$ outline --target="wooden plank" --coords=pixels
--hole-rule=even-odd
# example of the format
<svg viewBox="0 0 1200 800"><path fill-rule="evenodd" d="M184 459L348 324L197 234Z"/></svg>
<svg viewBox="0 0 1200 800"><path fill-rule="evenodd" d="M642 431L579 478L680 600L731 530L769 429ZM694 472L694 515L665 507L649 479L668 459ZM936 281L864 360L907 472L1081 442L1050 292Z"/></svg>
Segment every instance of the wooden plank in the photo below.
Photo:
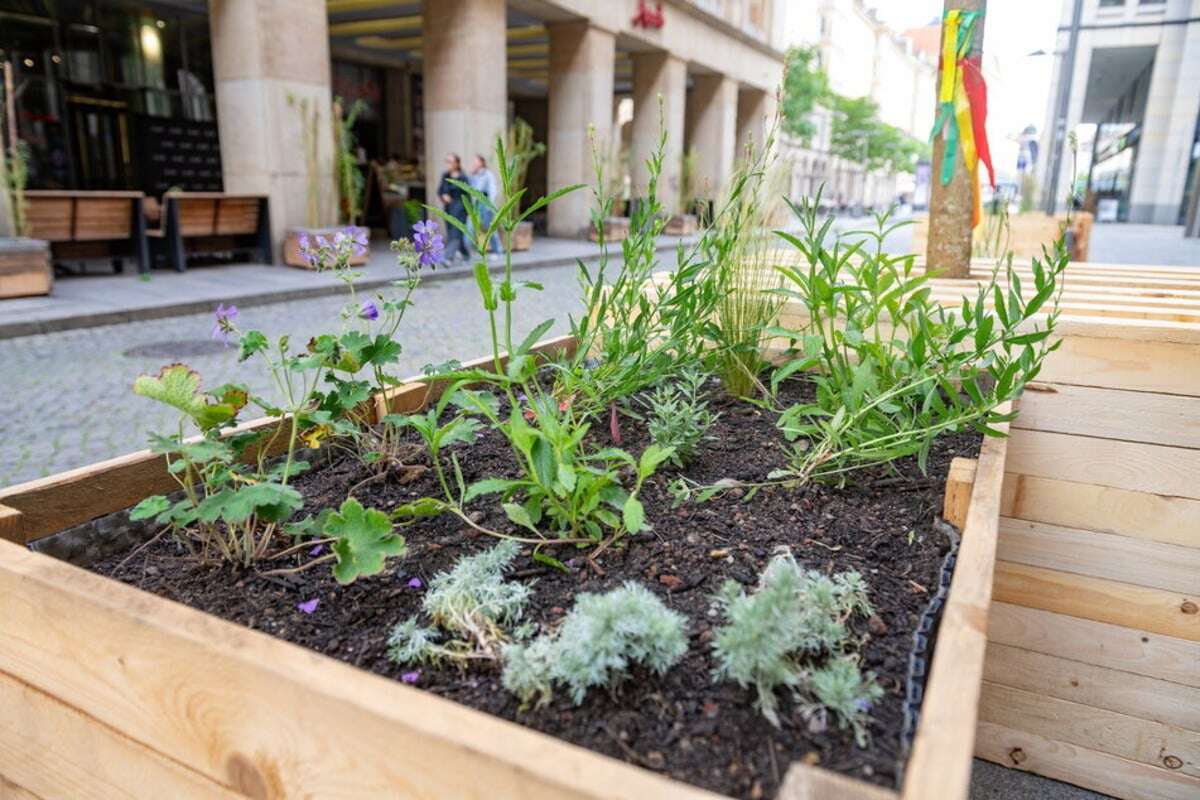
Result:
<svg viewBox="0 0 1200 800"><path fill-rule="evenodd" d="M1200 500L1125 490L1091 484L1014 474L1010 471L1006 476L1001 512L1004 516L1074 528L1105 532L1193 548L1200 547Z"/></svg>
<svg viewBox="0 0 1200 800"><path fill-rule="evenodd" d="M1200 731L1200 688L1093 665L992 642L988 646L983 679L993 683L1154 721L1192 731Z"/></svg>
<svg viewBox="0 0 1200 800"><path fill-rule="evenodd" d="M962 531L965 525L977 469L977 460L955 457L951 462L946 484L942 515L943 519Z"/></svg>
<svg viewBox="0 0 1200 800"><path fill-rule="evenodd" d="M1200 643L1200 595L1178 593L1004 561L997 561L995 575L995 599L999 601L1157 633Z"/></svg>
<svg viewBox="0 0 1200 800"><path fill-rule="evenodd" d="M1011 604L997 600L992 605L989 618L989 642L1008 645L1086 663L1160 679L1200 688L1200 644L1194 642L1127 627L1104 623Z"/></svg>
<svg viewBox="0 0 1200 800"><path fill-rule="evenodd" d="M1019 418L1012 424L1015 429L1036 430L1189 448L1200 448L1200 397L1089 387L1036 383L1029 386L1022 396Z"/></svg>
<svg viewBox="0 0 1200 800"><path fill-rule="evenodd" d="M967 798L969 791L974 731L987 637L987 623L991 594L1001 488L1008 438L988 438L982 445L961 544L929 674L920 720L904 777L902 795L905 800L925 800L929 798ZM998 430L1007 431L1007 422Z"/></svg>
<svg viewBox="0 0 1200 800"><path fill-rule="evenodd" d="M1001 517L997 558L1004 561L1117 581L1200 597L1200 549L1149 541L1131 537Z"/></svg>
<svg viewBox="0 0 1200 800"><path fill-rule="evenodd" d="M17 543L24 543L23 517L20 511L11 507L0 505L0 539Z"/></svg>
<svg viewBox="0 0 1200 800"><path fill-rule="evenodd" d="M979 713L980 720L1054 739L1141 763L1176 771L1183 774L1200 778L1200 733L1158 723L985 681L982 690Z"/></svg>
<svg viewBox="0 0 1200 800"><path fill-rule="evenodd" d="M1007 470L1015 473L1082 483L1088 483L1135 491L1200 499L1200 450L1096 438L1084 436L1018 429L1013 431L1009 447Z"/></svg>
<svg viewBox="0 0 1200 800"><path fill-rule="evenodd" d="M1046 359L1038 381L1188 395L1200 395L1200 349L1193 344L1153 341L1121 341L1117 346L1110 338L1079 335L1064 339L1062 347Z"/></svg>
<svg viewBox="0 0 1200 800"><path fill-rule="evenodd" d="M4 800L45 800L43 798L9 780L5 775L0 774L0 798L4 798Z"/></svg>
<svg viewBox="0 0 1200 800"><path fill-rule="evenodd" d="M1178 772L1156 767L989 722L980 722L976 739L976 756L1009 767L1069 783L1098 792L1130 800L1193 800L1200 795L1200 780Z"/></svg>
<svg viewBox="0 0 1200 800"><path fill-rule="evenodd" d="M26 683L0 671L0 768L12 781L44 797L98 797L137 800L153 790L154 796L182 800L233 800L244 796L146 747Z"/></svg>
<svg viewBox="0 0 1200 800"><path fill-rule="evenodd" d="M788 768L782 783L775 796L776 800L896 800L900 796L893 790L871 784L822 768L795 762Z"/></svg>
<svg viewBox="0 0 1200 800"><path fill-rule="evenodd" d="M76 200L74 241L98 241L130 238L132 233L133 221L133 205L136 199L80 198Z"/></svg>
<svg viewBox="0 0 1200 800"><path fill-rule="evenodd" d="M639 800L657 796L697 800L716 796L373 674L5 542L0 545L0 669L177 763L251 796L509 798L529 800L596 798ZM171 797L140 781L136 786L144 797ZM48 754L30 768L50 769Z"/></svg>

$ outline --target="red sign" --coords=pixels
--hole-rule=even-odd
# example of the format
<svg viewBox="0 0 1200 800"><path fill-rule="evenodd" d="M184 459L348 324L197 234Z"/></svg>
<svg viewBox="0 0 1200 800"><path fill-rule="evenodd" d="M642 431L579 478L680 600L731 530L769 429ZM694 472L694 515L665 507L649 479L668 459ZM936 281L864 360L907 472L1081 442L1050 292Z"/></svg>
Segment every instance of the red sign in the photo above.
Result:
<svg viewBox="0 0 1200 800"><path fill-rule="evenodd" d="M643 27L649 29L661 29L664 24L664 16L662 8L662 2L657 2L655 10L650 9L645 0L639 0L637 13L632 20L632 24L636 27Z"/></svg>

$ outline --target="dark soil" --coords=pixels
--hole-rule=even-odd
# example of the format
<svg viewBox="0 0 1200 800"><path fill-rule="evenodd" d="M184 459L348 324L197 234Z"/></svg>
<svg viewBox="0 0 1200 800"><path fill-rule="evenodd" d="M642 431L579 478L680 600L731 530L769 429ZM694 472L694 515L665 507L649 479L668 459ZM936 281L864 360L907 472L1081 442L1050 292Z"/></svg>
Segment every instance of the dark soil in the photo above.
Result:
<svg viewBox="0 0 1200 800"><path fill-rule="evenodd" d="M666 487L676 471L667 466L646 485L643 496L652 530L602 554L603 577L588 566L581 552L560 548L556 553L572 567L568 574L529 561L517 566L519 579L537 581L527 617L550 626L570 608L577 593L604 591L630 579L641 581L688 619L691 644L686 658L661 678L637 671L612 693L594 689L578 708L561 691L547 707L526 711L500 686L498 668L414 667L395 665L386 658L386 642L391 626L419 612L423 589L408 585L414 576L424 583L461 557L494 543L447 515L406 529L409 555L391 562L386 573L340 588L325 566L283 577L196 563L177 544L163 539L124 562L121 556L92 566L97 572L395 679L406 673L422 689L657 772L732 796L750 798L773 796L790 762L801 760L885 786L897 784L906 678L913 631L936 583L947 542L933 529L951 457L977 455L980 438L964 433L936 441L924 475L912 459L856 475L852 485L762 490L748 500L736 489L705 503L673 509ZM788 546L803 565L824 571L858 570L869 584L876 617L851 621L852 632L863 640L862 667L874 673L886 696L872 708L871 746L858 749L850 732L805 721L790 699L781 695L782 728L772 727L753 706L751 690L712 681L710 596L729 578L751 587L777 547ZM721 415L701 453L684 474L699 482L762 479L785 460L773 414L730 400L713 401ZM296 483L307 499L305 514L342 503L348 489L370 475L354 460L328 447L324 460ZM467 480L513 474L514 463L503 437L490 430L458 454ZM355 495L366 505L385 508L439 491L431 472L404 483L395 477L360 488ZM511 530L494 496L473 503L478 521L499 530ZM649 440L640 422L623 421L624 447L636 454ZM315 613L301 613L298 602L320 599Z"/></svg>

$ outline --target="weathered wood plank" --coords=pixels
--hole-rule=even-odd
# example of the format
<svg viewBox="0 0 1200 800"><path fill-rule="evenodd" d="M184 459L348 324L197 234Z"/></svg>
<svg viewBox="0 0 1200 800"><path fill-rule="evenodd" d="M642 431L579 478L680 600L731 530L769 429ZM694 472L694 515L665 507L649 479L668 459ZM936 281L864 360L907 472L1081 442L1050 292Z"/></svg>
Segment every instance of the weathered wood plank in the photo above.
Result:
<svg viewBox="0 0 1200 800"><path fill-rule="evenodd" d="M0 619L21 621L0 626L0 669L175 762L250 796L524 798L528 799L669 797L696 800L714 796L473 710L140 591L6 542L0 542ZM170 797L139 781L141 796Z"/></svg>
<svg viewBox="0 0 1200 800"><path fill-rule="evenodd" d="M1013 430L1009 447L1007 471L1025 475L1099 485L1128 490L1200 499L1200 450L1029 430Z"/></svg>
<svg viewBox="0 0 1200 800"><path fill-rule="evenodd" d="M1200 731L1200 688L1103 667L991 642L988 647L983 678L993 683L1154 721L1193 731Z"/></svg>
<svg viewBox="0 0 1200 800"><path fill-rule="evenodd" d="M1200 795L1200 779L1174 771L1156 767L989 722L980 721L976 740L976 755L989 761L1130 800L1193 800Z"/></svg>
<svg viewBox="0 0 1200 800"><path fill-rule="evenodd" d="M16 509L6 506L0 505L0 539L17 543L25 543L22 513Z"/></svg>
<svg viewBox="0 0 1200 800"><path fill-rule="evenodd" d="M1015 474L1010 471L1006 476L1001 511L1003 516L1073 528L1104 532L1191 548L1200 548L1200 500L1117 489L1098 485Z"/></svg>
<svg viewBox="0 0 1200 800"><path fill-rule="evenodd" d="M1200 596L1200 547L1192 548L1111 534L1002 517L997 555L999 560L1111 580L1174 592Z"/></svg>
<svg viewBox="0 0 1200 800"><path fill-rule="evenodd" d="M781 785L775 796L776 800L897 800L899 796L895 791L854 779L826 769L797 762L788 769Z"/></svg>
<svg viewBox="0 0 1200 800"><path fill-rule="evenodd" d="M1037 383L1028 387L1022 397L1019 417L1013 424L1014 429L1035 430L1186 448L1200 448L1200 397L1066 385Z"/></svg>
<svg viewBox="0 0 1200 800"><path fill-rule="evenodd" d="M951 462L947 479L943 505L942 518L962 531L965 525L977 469L977 460L957 457Z"/></svg>
<svg viewBox="0 0 1200 800"><path fill-rule="evenodd" d="M969 793L972 743L987 639L988 610L991 600L998 517L1007 438L987 438L982 445L954 574L927 683L921 718L904 778L902 796L906 800L923 800L936 797L965 798ZM1007 431L1007 422L999 430Z"/></svg>
<svg viewBox="0 0 1200 800"><path fill-rule="evenodd" d="M989 620L989 641L1117 670L1129 672L1200 688L1200 643L1132 628L1100 622L1012 604L997 600L992 605Z"/></svg>
<svg viewBox="0 0 1200 800"><path fill-rule="evenodd" d="M1076 335L1065 339L1061 348L1046 359L1038 381L1111 388L1194 395L1200 385L1200 350L1195 344L1146 340L1124 339L1115 345L1110 337Z"/></svg>
<svg viewBox="0 0 1200 800"><path fill-rule="evenodd" d="M979 719L1015 730L1021 730L1145 764L1174 770L1190 776L1200 777L1200 733L997 684L984 681L980 702Z"/></svg>
<svg viewBox="0 0 1200 800"><path fill-rule="evenodd" d="M1096 621L1135 628L1191 641L1200 641L1200 595L1189 595L998 560L995 575L995 596L998 601L1040 609Z"/></svg>
<svg viewBox="0 0 1200 800"><path fill-rule="evenodd" d="M45 799L22 787L13 782L4 775L0 773L0 796L6 800L45 800Z"/></svg>
<svg viewBox="0 0 1200 800"><path fill-rule="evenodd" d="M0 671L0 768L10 779L33 793L49 797L94 797L138 799L151 796L184 800L233 800L244 796L146 747L30 685Z"/></svg>

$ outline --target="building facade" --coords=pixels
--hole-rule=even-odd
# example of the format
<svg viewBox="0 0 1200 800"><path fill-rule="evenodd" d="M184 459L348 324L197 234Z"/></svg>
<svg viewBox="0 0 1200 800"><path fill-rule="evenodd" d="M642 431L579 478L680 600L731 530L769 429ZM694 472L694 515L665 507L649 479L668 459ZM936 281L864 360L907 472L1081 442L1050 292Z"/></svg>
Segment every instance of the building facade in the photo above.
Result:
<svg viewBox="0 0 1200 800"><path fill-rule="evenodd" d="M870 97L878 106L880 119L917 139L926 139L932 126L935 103L936 63L909 38L890 29L860 0L791 0L781 12L779 21L788 46L815 46L832 91L847 97ZM817 109L812 118L817 132L806 145L793 147L793 194L811 194L824 185L824 199L832 205L884 208L901 198L912 202L917 189L912 175L867 171L857 162L831 155L829 145L832 117L828 109Z"/></svg>
<svg viewBox="0 0 1200 800"><path fill-rule="evenodd" d="M1063 0L1050 99L1041 141L1038 175L1045 208L1063 209L1069 195L1095 206L1103 219L1173 225L1182 223L1191 199L1200 152L1200 0ZM1087 150L1080 159L1080 174L1075 175L1067 138L1072 131Z"/></svg>
<svg viewBox="0 0 1200 800"><path fill-rule="evenodd" d="M731 170L740 143L762 140L782 76L783 58L776 36L776 0L427 0L418 3L393 0L84 0L67 4L43 0L0 0L0 57L13 64L19 95L15 104L19 136L31 146L32 186L51 188L132 188L159 195L168 188L270 194L274 235L304 223L308 174L305 140L315 140L324 213L331 213L333 138L329 110L336 96L347 106L360 100L355 130L362 161L403 161L415 198L433 198L445 154L488 154L516 116L528 121L547 152L529 171L531 192L592 181L593 141L612 151L625 141L633 196L645 187L644 161L657 143L660 113L669 135L662 187L669 211L679 208L685 152L692 152L692 183L703 196L716 196ZM553 235L579 236L589 224L590 193L579 192L551 206L546 224ZM308 137L301 107L318 110L320 135ZM615 110L622 99L632 100L632 121L616 129Z"/></svg>

